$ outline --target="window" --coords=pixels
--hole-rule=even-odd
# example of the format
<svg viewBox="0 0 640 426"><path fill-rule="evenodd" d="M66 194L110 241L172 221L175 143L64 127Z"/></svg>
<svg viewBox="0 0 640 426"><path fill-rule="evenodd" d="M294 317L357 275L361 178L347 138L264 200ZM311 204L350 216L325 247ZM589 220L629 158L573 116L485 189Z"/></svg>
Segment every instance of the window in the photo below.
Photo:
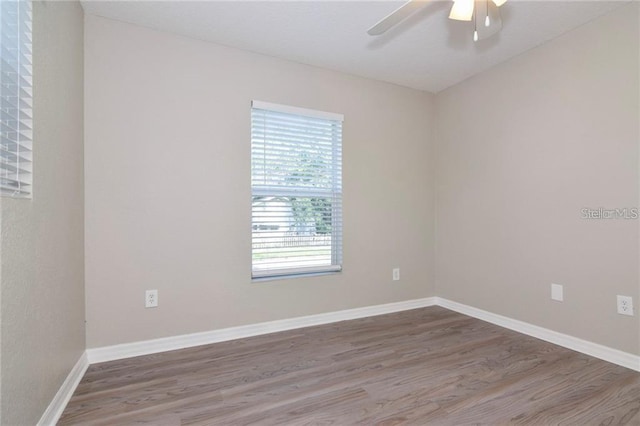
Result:
<svg viewBox="0 0 640 426"><path fill-rule="evenodd" d="M342 264L342 192L341 175L342 115L253 101L251 123L252 219L252 278L287 276L323 272L340 271Z"/></svg>
<svg viewBox="0 0 640 426"><path fill-rule="evenodd" d="M32 190L32 92L31 35L31 1L0 1L0 169L0 194L18 197L30 197Z"/></svg>

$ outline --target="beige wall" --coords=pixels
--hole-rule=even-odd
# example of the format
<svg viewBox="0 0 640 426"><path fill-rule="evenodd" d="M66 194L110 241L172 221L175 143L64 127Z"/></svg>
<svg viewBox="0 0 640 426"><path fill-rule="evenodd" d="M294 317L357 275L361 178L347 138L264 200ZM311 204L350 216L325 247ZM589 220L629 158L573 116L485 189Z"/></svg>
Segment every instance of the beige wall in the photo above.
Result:
<svg viewBox="0 0 640 426"><path fill-rule="evenodd" d="M434 295L440 296L633 353L640 353L638 317L623 317L615 312L615 294L631 295L639 304L638 220L589 221L579 218L583 207L633 207L638 205L638 92L638 5L633 3L435 96L412 90L171 35L92 16L86 17L86 288L88 348ZM345 271L337 275L257 283L250 282L249 104L252 99L345 113L344 146ZM159 288L159 309L143 308L144 289ZM550 301L550 282L564 284L565 302ZM402 267L402 281L393 283L389 275L393 266ZM437 236L434 244L434 210L437 203Z"/></svg>
<svg viewBox="0 0 640 426"><path fill-rule="evenodd" d="M89 348L417 298L433 295L432 272L433 227L432 130L432 96L421 92L228 48L87 15L85 22L86 163L86 271L87 343ZM250 210L250 101L254 99L344 114L344 270L341 274L255 283L251 283ZM144 289L159 289L159 308L144 309ZM394 266L401 267L401 281L393 282L390 275Z"/></svg>
<svg viewBox="0 0 640 426"><path fill-rule="evenodd" d="M640 355L638 310L634 318L616 314L616 294L633 296L637 306L640 302L638 267L639 220L582 220L582 207L637 207L639 190L638 161L639 122L638 3L633 3L443 92L436 98L437 146L436 294L446 298ZM550 282L564 284L565 302L550 301Z"/></svg>
<svg viewBox="0 0 640 426"><path fill-rule="evenodd" d="M32 200L1 199L1 273L1 367L2 425L32 425L36 423L85 348L84 307L83 218L83 11L78 2L34 2L33 24L34 90L34 195Z"/></svg>

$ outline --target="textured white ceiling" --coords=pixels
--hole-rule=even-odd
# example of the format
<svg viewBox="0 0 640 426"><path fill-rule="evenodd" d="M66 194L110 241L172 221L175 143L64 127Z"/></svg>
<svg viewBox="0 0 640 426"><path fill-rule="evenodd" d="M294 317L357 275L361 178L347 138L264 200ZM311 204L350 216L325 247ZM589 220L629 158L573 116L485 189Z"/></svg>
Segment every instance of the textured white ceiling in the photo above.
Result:
<svg viewBox="0 0 640 426"><path fill-rule="evenodd" d="M294 61L349 73L432 92L437 92L579 26L624 4L616 1L525 1L511 0L501 7L504 28L497 36L476 43L472 41L473 24L466 22L451 21L447 18L451 1L428 1L421 10L385 34L377 37L367 35L368 28L401 5L402 1L187 1L104 1L86 0L81 3L88 13Z"/></svg>

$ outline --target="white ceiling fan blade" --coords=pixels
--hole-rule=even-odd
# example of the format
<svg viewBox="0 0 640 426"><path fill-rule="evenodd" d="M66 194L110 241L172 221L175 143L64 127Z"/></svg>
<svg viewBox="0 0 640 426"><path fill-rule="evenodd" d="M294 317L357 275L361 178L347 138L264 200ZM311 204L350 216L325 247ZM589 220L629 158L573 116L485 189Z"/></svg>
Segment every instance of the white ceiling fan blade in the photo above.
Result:
<svg viewBox="0 0 640 426"><path fill-rule="evenodd" d="M380 35L384 33L413 14L425 4L425 0L409 0L409 1L384 18L373 26L366 32L370 35Z"/></svg>
<svg viewBox="0 0 640 426"><path fill-rule="evenodd" d="M449 18L453 20L466 21L471 21L473 16L475 0L455 0L451 10Z"/></svg>

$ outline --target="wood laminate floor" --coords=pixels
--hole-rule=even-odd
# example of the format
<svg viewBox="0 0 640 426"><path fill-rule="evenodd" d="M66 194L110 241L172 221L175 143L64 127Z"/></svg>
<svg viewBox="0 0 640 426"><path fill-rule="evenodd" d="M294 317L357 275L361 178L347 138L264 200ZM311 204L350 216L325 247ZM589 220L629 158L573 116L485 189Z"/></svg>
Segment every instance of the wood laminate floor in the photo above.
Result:
<svg viewBox="0 0 640 426"><path fill-rule="evenodd" d="M438 307L430 307L397 313L313 327L93 365L87 371L61 418L60 424L118 425L123 424L175 425L315 424L416 425L508 424L640 425L640 373Z"/></svg>

